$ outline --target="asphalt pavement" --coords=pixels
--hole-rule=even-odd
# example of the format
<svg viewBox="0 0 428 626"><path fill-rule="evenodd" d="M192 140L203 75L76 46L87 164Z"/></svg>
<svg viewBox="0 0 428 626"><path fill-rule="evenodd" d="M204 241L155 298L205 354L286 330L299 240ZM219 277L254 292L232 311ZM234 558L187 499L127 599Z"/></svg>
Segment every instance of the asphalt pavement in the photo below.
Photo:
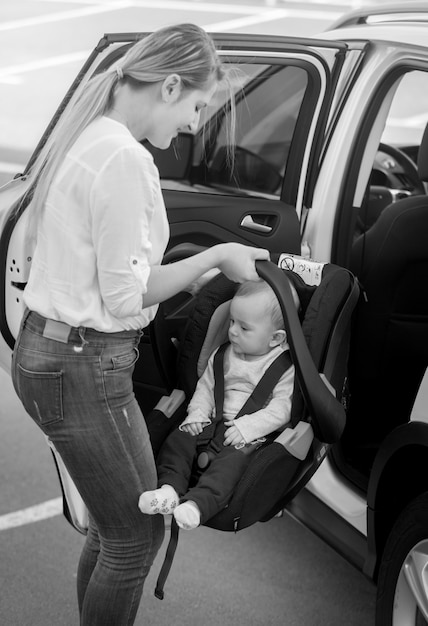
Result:
<svg viewBox="0 0 428 626"><path fill-rule="evenodd" d="M155 599L153 593L166 548L169 532L148 578L136 626L182 626L339 626L373 626L375 587L363 575L287 514L268 522L257 524L236 534L217 531L205 527L181 532L177 552L165 589L165 600ZM14 392L8 375L0 370L1 403L0 408L0 618L1 626L78 626L75 592L77 563L84 538L71 527L60 512L60 490L51 455L42 435L25 413Z"/></svg>

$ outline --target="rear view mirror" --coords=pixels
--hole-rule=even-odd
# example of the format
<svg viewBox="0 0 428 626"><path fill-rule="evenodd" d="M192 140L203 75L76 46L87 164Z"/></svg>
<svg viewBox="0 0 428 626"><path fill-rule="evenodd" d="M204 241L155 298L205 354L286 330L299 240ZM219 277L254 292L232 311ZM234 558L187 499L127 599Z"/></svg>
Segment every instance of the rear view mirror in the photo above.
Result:
<svg viewBox="0 0 428 626"><path fill-rule="evenodd" d="M188 179L192 163L194 140L194 136L189 133L180 133L167 149L163 150L152 146L147 140L142 143L153 155L156 166L158 167L161 179L178 180L183 180Z"/></svg>

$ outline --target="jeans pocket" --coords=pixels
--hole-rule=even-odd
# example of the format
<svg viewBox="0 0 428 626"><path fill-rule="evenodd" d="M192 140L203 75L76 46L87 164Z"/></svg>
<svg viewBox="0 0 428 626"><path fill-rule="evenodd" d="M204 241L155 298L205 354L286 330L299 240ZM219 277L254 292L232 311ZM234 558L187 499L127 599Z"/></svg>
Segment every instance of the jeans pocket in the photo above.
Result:
<svg viewBox="0 0 428 626"><path fill-rule="evenodd" d="M135 365L139 357L139 353L138 348L134 347L130 350L116 354L104 354L104 361L103 372L105 388L105 392L108 399L115 399L128 402L133 396L133 382L132 377Z"/></svg>
<svg viewBox="0 0 428 626"><path fill-rule="evenodd" d="M135 346L132 350L120 355L115 355L111 357L112 368L113 369L109 371L114 371L128 368L134 366L137 361L139 357L139 350Z"/></svg>
<svg viewBox="0 0 428 626"><path fill-rule="evenodd" d="M16 387L19 391L19 396L26 410L35 421L42 426L52 424L63 420L63 374L61 371L55 372L46 372L32 371L24 368L18 363L16 371L17 376Z"/></svg>

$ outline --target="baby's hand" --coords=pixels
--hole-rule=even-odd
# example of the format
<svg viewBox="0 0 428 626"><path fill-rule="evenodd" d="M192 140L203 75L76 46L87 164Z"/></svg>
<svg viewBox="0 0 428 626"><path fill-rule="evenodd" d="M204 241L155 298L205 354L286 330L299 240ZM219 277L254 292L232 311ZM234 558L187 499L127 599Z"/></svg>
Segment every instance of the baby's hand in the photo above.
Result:
<svg viewBox="0 0 428 626"><path fill-rule="evenodd" d="M236 446L245 443L243 439L242 435L238 428L232 420L228 422L224 422L227 428L225 432L224 441L225 446L229 445Z"/></svg>
<svg viewBox="0 0 428 626"><path fill-rule="evenodd" d="M189 423L181 425L180 429L185 432L193 436L197 436L198 435L202 432L203 428L203 424L198 422L191 422L193 423Z"/></svg>

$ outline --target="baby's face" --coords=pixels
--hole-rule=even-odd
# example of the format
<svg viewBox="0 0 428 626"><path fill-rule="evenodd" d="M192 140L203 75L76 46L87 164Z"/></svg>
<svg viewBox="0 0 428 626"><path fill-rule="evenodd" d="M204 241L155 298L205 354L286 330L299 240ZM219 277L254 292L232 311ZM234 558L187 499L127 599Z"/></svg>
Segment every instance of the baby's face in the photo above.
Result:
<svg viewBox="0 0 428 626"><path fill-rule="evenodd" d="M242 355L258 357L263 355L270 351L273 346L272 342L274 333L274 328L272 322L271 316L266 305L265 297L262 293L261 294L238 297L232 299L230 310L229 340L235 353Z"/></svg>

